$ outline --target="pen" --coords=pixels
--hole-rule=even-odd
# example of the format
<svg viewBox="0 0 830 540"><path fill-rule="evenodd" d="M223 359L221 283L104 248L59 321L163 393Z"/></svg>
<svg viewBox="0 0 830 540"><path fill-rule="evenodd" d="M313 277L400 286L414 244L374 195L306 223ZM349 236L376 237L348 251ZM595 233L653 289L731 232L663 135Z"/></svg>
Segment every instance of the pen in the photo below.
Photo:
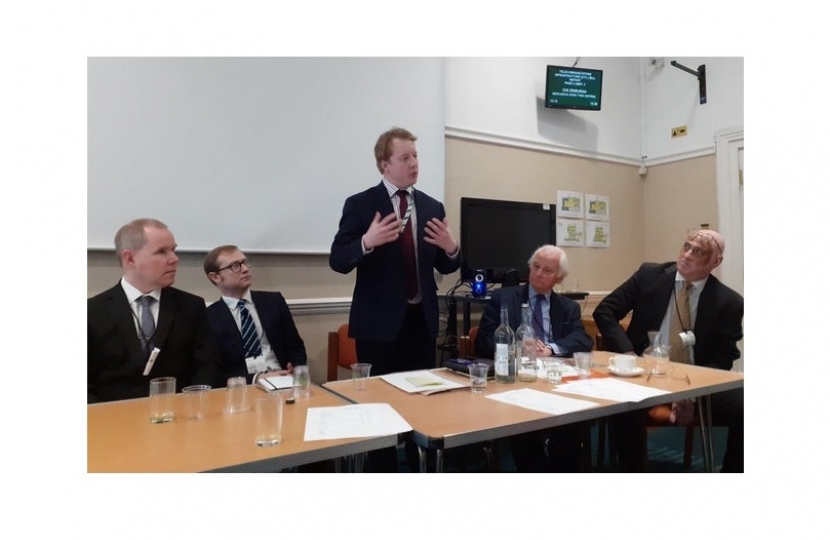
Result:
<svg viewBox="0 0 830 540"><path fill-rule="evenodd" d="M143 376L148 376L160 351L157 347L154 347L146 364L144 369Z"/></svg>

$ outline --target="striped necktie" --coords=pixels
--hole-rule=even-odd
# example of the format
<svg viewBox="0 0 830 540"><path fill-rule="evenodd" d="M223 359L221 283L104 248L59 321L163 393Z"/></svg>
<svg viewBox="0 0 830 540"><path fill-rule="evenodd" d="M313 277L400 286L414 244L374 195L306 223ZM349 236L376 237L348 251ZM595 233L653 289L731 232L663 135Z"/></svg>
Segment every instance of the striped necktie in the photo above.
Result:
<svg viewBox="0 0 830 540"><path fill-rule="evenodd" d="M253 320L249 312L245 306L245 300L239 300L237 304L240 314L242 339L244 348L246 353L246 357L256 357L261 355L262 351L258 334Z"/></svg>
<svg viewBox="0 0 830 540"><path fill-rule="evenodd" d="M399 198L399 207L403 228L401 232L401 237L404 265L404 274L406 286L407 299L411 300L417 296L418 292L418 284L416 264L415 247L411 224L409 220L412 210L408 197L408 192L400 189L397 193Z"/></svg>

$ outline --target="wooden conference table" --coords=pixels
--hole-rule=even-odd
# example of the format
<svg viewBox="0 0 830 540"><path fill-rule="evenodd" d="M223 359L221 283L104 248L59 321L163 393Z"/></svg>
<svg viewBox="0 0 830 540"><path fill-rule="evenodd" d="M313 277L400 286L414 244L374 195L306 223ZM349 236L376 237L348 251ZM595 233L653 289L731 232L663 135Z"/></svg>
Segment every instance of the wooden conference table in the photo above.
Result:
<svg viewBox="0 0 830 540"><path fill-rule="evenodd" d="M271 472L319 461L363 454L368 451L397 445L399 435L304 442L307 409L311 407L326 407L350 404L341 398L317 386L312 386L312 396L284 405L282 443L266 449L255 444L255 399L267 394L255 387L248 386L248 401L252 408L243 414L225 415L226 389L215 389L208 392L203 408L203 417L197 420L182 419L180 414L184 409L184 394L176 394L176 418L167 424L151 424L149 420L149 398L127 400L88 405L88 472ZM360 459L355 464L359 471Z"/></svg>
<svg viewBox="0 0 830 540"><path fill-rule="evenodd" d="M600 406L566 414L552 415L488 399L486 395L524 388L549 392L553 385L541 378L533 383L517 382L508 386L489 381L485 393L476 395L467 388L447 391L426 396L418 393L409 394L376 377L369 378L366 391L356 391L351 381L325 382L324 387L355 403L388 402L413 428L411 435L419 446L421 472L426 472L426 448L436 449L436 471L441 471L443 464L443 450L455 447L607 416L685 399L698 398L706 471L714 472L714 464L711 434L711 415L710 394L743 387L743 374L691 365L682 366L689 380L638 376L619 380L669 391L670 393L635 402L617 402L562 393L558 395L576 399L586 399ZM593 355L595 377L608 376L607 361L614 353L594 350ZM468 384L469 378L444 370L440 376ZM644 366L643 359L638 357L638 365Z"/></svg>

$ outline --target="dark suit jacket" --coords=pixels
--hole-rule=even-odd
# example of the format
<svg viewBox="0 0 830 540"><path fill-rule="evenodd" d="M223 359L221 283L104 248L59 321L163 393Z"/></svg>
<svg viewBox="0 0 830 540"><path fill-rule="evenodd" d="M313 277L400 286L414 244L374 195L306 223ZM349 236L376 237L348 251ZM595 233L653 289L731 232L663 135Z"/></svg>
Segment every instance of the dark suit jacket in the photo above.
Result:
<svg viewBox="0 0 830 540"><path fill-rule="evenodd" d="M162 289L160 298L158 320L153 342L160 352L148 376L142 375L147 359L138 337L134 317L120 282L116 286L88 300L88 403L143 397L149 395L149 380L165 376L175 376L177 391L191 384L205 384L217 387L221 382L219 360L209 338L205 304L202 298L171 287Z"/></svg>
<svg viewBox="0 0 830 540"><path fill-rule="evenodd" d="M521 324L521 305L528 302L529 284L519 286L502 288L493 292L490 300L486 306L480 323L475 345L476 354L485 358L492 358L495 350L494 333L500 324L500 311L503 304L508 305L508 315L510 327L515 331ZM551 292L550 301L550 318L554 342L558 346L563 347L569 356L576 352L589 352L594 344L584 328L581 318L581 311L577 303L569 298Z"/></svg>
<svg viewBox="0 0 830 540"><path fill-rule="evenodd" d="M251 298L254 304L264 332L281 365L285 369L289 363L296 365L306 364L307 356L303 341L298 332L287 304L282 294L277 292L251 291ZM207 308L210 332L219 353L225 377L245 376L250 384L254 375L248 373L245 358L245 352L240 331L231 311L221 298Z"/></svg>
<svg viewBox="0 0 830 540"><path fill-rule="evenodd" d="M406 313L407 305L403 270L404 260L400 241L378 246L364 257L362 250L361 238L368 229L377 211L383 217L394 212L391 200L382 182L376 186L348 198L345 203L338 230L331 247L330 268L345 275L357 267L357 273L349 321L349 335L356 339L391 341L399 334ZM440 248L425 242L424 225L432 218L443 220L445 216L444 205L422 192L415 190L414 197L418 229L416 236L420 286L427 329L434 340L438 332L438 314L437 287L433 274L433 268L444 274L452 273L460 267L461 254L452 259Z"/></svg>
<svg viewBox="0 0 830 540"><path fill-rule="evenodd" d="M649 343L648 331L659 331L671 299L676 273L676 263L670 262L661 264L645 263L629 279L600 302L593 312L593 317L602 336L607 350L618 352L633 351L640 356ZM695 364L728 370L732 368L733 361L741 356L736 344L742 337L743 297L722 283L714 276L710 275L700 295L694 329L696 342L694 348ZM628 330L624 331L618 321L634 310Z"/></svg>

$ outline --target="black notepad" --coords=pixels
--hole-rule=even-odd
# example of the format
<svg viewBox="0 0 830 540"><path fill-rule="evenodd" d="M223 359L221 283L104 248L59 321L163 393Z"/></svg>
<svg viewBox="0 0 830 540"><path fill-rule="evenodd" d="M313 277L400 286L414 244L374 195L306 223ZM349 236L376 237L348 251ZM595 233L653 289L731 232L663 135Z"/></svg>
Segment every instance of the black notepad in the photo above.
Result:
<svg viewBox="0 0 830 540"><path fill-rule="evenodd" d="M489 365L488 374L488 379L494 379L495 375L494 366L494 360L492 359L477 358L473 359L461 359L453 358L442 362L442 367L446 368L451 371L461 374L469 376L469 371L468 366L473 363L485 363Z"/></svg>

